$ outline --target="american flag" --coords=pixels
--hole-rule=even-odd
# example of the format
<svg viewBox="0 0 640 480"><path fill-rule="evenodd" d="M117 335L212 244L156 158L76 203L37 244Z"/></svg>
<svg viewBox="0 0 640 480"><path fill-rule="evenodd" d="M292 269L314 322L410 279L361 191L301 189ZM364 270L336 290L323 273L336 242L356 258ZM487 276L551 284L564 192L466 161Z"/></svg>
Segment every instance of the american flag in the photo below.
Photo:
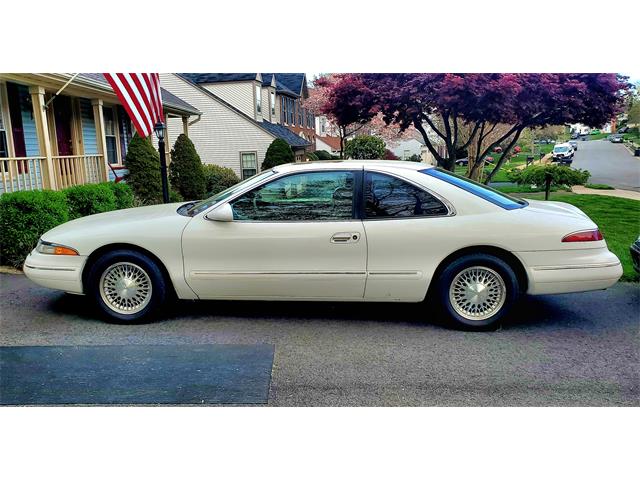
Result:
<svg viewBox="0 0 640 480"><path fill-rule="evenodd" d="M164 120L159 77L159 73L105 73L104 75L126 110L139 135L144 138L148 137L153 131L155 124Z"/></svg>

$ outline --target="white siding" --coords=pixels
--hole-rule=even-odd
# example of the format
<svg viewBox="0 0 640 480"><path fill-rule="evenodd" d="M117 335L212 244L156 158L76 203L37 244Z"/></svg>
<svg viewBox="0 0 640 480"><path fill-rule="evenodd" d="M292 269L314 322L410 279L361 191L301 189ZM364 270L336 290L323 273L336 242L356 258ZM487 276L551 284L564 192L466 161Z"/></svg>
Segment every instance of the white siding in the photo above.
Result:
<svg viewBox="0 0 640 480"><path fill-rule="evenodd" d="M252 118L255 118L255 110L254 87L256 83L252 81L246 82L238 82L220 83L201 85L202 86Z"/></svg>
<svg viewBox="0 0 640 480"><path fill-rule="evenodd" d="M162 87L182 99L203 113L201 119L189 127L189 134L203 163L215 164L230 168L240 176L240 151L257 152L258 169L262 163L267 149L275 138L255 124L183 79L173 74L160 74ZM172 143L176 140L177 136L182 133L182 120L178 118L169 118L168 133ZM193 121L198 117L191 117L189 121Z"/></svg>

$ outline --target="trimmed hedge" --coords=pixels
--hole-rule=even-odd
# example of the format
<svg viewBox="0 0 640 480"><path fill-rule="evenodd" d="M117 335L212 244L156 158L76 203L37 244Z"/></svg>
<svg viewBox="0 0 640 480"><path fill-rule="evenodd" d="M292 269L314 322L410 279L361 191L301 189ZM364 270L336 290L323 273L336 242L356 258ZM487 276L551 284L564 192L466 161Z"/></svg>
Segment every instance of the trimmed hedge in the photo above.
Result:
<svg viewBox="0 0 640 480"><path fill-rule="evenodd" d="M133 207L134 197L130 186L120 183L107 182L100 184L90 184L72 187L61 191L24 191L0 195L0 264L20 267L28 254L35 246L42 235L47 231L69 220L92 214Z"/></svg>
<svg viewBox="0 0 640 480"><path fill-rule="evenodd" d="M174 147L171 151L171 162L169 166L169 180L172 188L176 190L185 200L196 200L204 198L206 187L206 180L202 163L193 143L186 135L180 134L175 143Z"/></svg>
<svg viewBox="0 0 640 480"><path fill-rule="evenodd" d="M27 255L36 245L41 235L45 232L67 221L69 217L66 195L60 191L21 191L23 192L7 193L0 196L0 263L4 265L10 265L14 267L21 267Z"/></svg>
<svg viewBox="0 0 640 480"><path fill-rule="evenodd" d="M282 164L291 163L295 161L295 157L293 151L287 142L277 137L269 146L265 155L265 158L262 164L262 170L266 170Z"/></svg>
<svg viewBox="0 0 640 480"><path fill-rule="evenodd" d="M63 191L65 192L69 209L69 218L74 219L94 214L107 212L116 209L116 198L114 192L108 185L102 184L87 184L85 185L80 185L69 188Z"/></svg>

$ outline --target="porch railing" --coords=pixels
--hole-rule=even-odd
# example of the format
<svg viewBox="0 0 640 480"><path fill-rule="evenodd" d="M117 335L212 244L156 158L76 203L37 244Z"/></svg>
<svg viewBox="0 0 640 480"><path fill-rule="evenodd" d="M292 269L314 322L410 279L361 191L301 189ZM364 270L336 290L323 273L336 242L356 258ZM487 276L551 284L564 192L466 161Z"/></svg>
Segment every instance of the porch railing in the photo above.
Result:
<svg viewBox="0 0 640 480"><path fill-rule="evenodd" d="M47 167L47 157L37 157L20 157L0 158L0 194L26 190L35 190L52 187L48 184ZM70 156L52 156L53 174L58 190L73 186L104 181L105 175L102 155L74 155Z"/></svg>
<svg viewBox="0 0 640 480"><path fill-rule="evenodd" d="M90 183L98 183L104 179L103 166L102 164L103 160L103 155L74 155L70 156L56 156L52 157L56 181L59 189L67 188L72 186Z"/></svg>
<svg viewBox="0 0 640 480"><path fill-rule="evenodd" d="M12 157L8 158L0 158L0 193L42 189L43 185L44 172L46 168L46 157Z"/></svg>

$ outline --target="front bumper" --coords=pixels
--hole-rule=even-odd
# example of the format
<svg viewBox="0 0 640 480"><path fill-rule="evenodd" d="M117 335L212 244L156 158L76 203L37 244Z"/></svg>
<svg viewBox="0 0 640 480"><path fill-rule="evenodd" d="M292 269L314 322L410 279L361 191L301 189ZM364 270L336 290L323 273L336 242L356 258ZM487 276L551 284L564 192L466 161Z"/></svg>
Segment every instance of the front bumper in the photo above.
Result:
<svg viewBox="0 0 640 480"><path fill-rule="evenodd" d="M614 254L605 248L601 249L572 250L537 252L520 252L519 254L524 262L528 266L529 286L527 293L534 295L580 292L605 289L614 285L622 275L623 271L620 261Z"/></svg>
<svg viewBox="0 0 640 480"><path fill-rule="evenodd" d="M82 271L87 259L87 256L75 256L42 254L34 250L27 257L23 266L23 270L26 276L35 283L41 286L53 289L79 294L83 294L82 275Z"/></svg>

